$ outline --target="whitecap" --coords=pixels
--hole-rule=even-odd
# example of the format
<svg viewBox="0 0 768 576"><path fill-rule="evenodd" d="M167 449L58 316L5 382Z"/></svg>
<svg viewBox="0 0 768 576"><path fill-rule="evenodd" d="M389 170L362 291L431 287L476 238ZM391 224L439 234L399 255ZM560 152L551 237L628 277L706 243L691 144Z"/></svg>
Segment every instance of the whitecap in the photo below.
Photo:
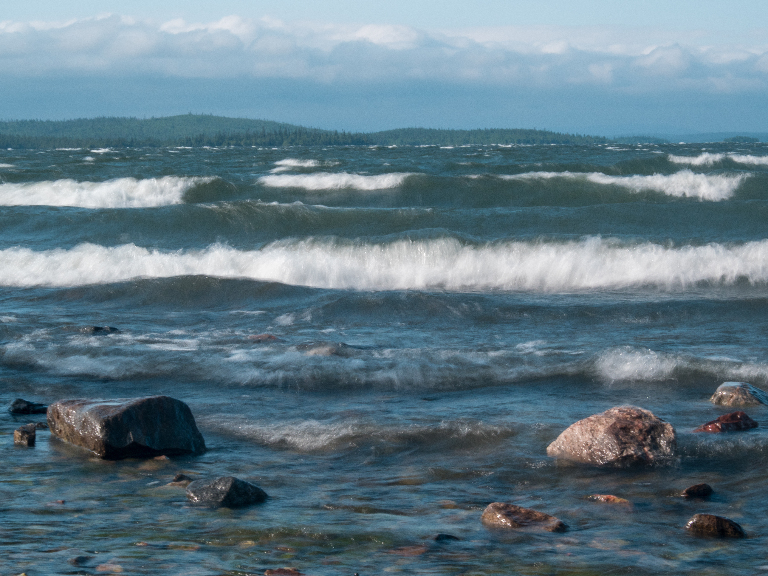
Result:
<svg viewBox="0 0 768 576"><path fill-rule="evenodd" d="M371 191L395 188L401 186L408 177L413 174L407 173L392 173L377 175L370 175L352 174L344 172L338 173L320 172L322 173L286 175L287 174L262 176L257 181L264 186L280 188L300 188L310 191L352 189L364 191Z"/></svg>

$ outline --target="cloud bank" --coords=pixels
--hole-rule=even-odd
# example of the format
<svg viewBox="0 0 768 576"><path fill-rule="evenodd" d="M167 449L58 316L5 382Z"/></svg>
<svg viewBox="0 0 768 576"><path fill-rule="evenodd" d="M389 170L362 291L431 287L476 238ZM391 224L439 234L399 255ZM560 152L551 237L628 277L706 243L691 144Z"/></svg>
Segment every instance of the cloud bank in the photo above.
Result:
<svg viewBox="0 0 768 576"><path fill-rule="evenodd" d="M658 31L544 27L526 28L504 27L459 30L427 31L404 26L382 25L357 26L283 22L265 18L251 21L233 15L212 23L191 23L180 19L160 23L112 15L64 22L0 22L0 74L25 77L56 75L150 76L189 78L231 78L308 80L323 83L382 83L419 81L488 86L521 86L532 87L593 86L621 92L642 93L670 90L696 90L714 94L764 90L768 87L768 34L754 34L739 45L706 43L701 36L691 32L683 37Z"/></svg>

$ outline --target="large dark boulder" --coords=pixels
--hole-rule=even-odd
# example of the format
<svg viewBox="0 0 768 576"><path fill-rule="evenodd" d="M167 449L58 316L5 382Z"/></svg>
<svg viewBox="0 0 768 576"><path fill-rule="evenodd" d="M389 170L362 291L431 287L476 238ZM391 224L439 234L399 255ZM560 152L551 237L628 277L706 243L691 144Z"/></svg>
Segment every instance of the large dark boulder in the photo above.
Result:
<svg viewBox="0 0 768 576"><path fill-rule="evenodd" d="M18 398L10 406L8 410L13 414L44 414L48 411L46 405L28 401Z"/></svg>
<svg viewBox="0 0 768 576"><path fill-rule="evenodd" d="M732 520L719 516L708 514L695 514L689 521L685 528L692 533L699 536L716 537L723 537L742 538L746 536L745 532L741 526Z"/></svg>
<svg viewBox="0 0 768 576"><path fill-rule="evenodd" d="M585 464L626 466L639 464L652 465L674 456L676 452L676 436L674 428L668 423L656 417L649 411L633 406L623 406L612 408L602 413L590 416L573 424L564 431L547 448L547 454L552 457Z"/></svg>
<svg viewBox="0 0 768 576"><path fill-rule="evenodd" d="M530 528L553 532L565 532L568 526L555 517L535 510L501 502L495 502L488 505L481 516L481 520L486 527L501 529L513 529Z"/></svg>
<svg viewBox="0 0 768 576"><path fill-rule="evenodd" d="M235 508L243 507L263 502L269 496L257 485L229 476L227 477L220 477L214 480L198 480L190 483L186 489L187 497L191 502L205 506Z"/></svg>
<svg viewBox="0 0 768 576"><path fill-rule="evenodd" d="M162 454L168 455L198 454L205 451L205 443L189 408L184 402L165 396L154 396L134 399L102 400L74 399L56 402L48 408L47 419L51 432L63 440L86 448L106 459L119 459L129 457L154 457Z"/></svg>

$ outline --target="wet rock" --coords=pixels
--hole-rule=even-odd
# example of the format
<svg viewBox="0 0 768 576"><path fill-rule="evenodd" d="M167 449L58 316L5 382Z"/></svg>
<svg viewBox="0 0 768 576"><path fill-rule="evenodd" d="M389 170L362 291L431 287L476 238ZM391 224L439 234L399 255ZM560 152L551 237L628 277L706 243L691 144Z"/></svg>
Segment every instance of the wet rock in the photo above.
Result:
<svg viewBox="0 0 768 576"><path fill-rule="evenodd" d="M18 428L14 432L14 443L19 446L34 447L36 442L36 429L35 424L28 424Z"/></svg>
<svg viewBox="0 0 768 576"><path fill-rule="evenodd" d="M16 399L9 407L8 411L13 414L45 414L47 410L47 406L43 404L27 401L23 399Z"/></svg>
<svg viewBox="0 0 768 576"><path fill-rule="evenodd" d="M81 329L80 330L82 333L96 335L107 335L121 332L118 328L110 326L89 326Z"/></svg>
<svg viewBox="0 0 768 576"><path fill-rule="evenodd" d="M45 422L38 422L34 423L36 429L39 430L48 430L49 428L47 423Z"/></svg>
<svg viewBox="0 0 768 576"><path fill-rule="evenodd" d="M175 475L173 479L168 485L171 486L180 486L185 487L189 485L190 483L194 481L193 478L181 473Z"/></svg>
<svg viewBox="0 0 768 576"><path fill-rule="evenodd" d="M681 496L688 499L708 499L714 492L711 486L705 483L702 483L691 486L687 488L682 492Z"/></svg>
<svg viewBox="0 0 768 576"><path fill-rule="evenodd" d="M95 557L91 556L80 555L70 559L68 562L73 566L82 567L87 565Z"/></svg>
<svg viewBox="0 0 768 576"><path fill-rule="evenodd" d="M251 335L246 338L249 340L258 343L279 342L283 340L271 334L265 333L266 334Z"/></svg>
<svg viewBox="0 0 768 576"><path fill-rule="evenodd" d="M548 456L585 464L626 466L639 464L652 465L673 457L676 452L676 436L674 428L668 423L656 417L649 411L633 406L623 406L612 408L602 413L594 415L574 423L563 432L547 448Z"/></svg>
<svg viewBox="0 0 768 576"><path fill-rule="evenodd" d="M713 404L734 407L752 406L761 404L768 405L768 394L762 390L755 387L748 383L742 382L725 382L718 387L710 400Z"/></svg>
<svg viewBox="0 0 768 576"><path fill-rule="evenodd" d="M130 457L154 457L162 454L169 455L198 454L205 451L205 444L189 408L184 402L165 396L155 396L134 399L102 400L79 399L59 401L49 406L47 418L50 429L53 434L66 441L89 449L104 459L118 459Z"/></svg>
<svg viewBox="0 0 768 576"><path fill-rule="evenodd" d="M253 484L230 476L231 477L220 477L212 481L200 480L189 483L186 491L188 499L193 503L208 506L234 508L247 506L265 501L268 496L261 488Z"/></svg>
<svg viewBox="0 0 768 576"><path fill-rule="evenodd" d="M742 411L737 411L719 417L696 428L694 432L720 433L746 430L757 427L759 424Z"/></svg>
<svg viewBox="0 0 768 576"><path fill-rule="evenodd" d="M593 495L587 496L587 500L595 502L631 507L631 503L627 500L623 498L618 497L614 495L595 494Z"/></svg>
<svg viewBox="0 0 768 576"><path fill-rule="evenodd" d="M555 517L538 511L502 502L495 502L488 505L482 515L481 520L487 527L494 528L510 529L533 528L551 532L563 532L567 530L567 526L561 521Z"/></svg>
<svg viewBox="0 0 768 576"><path fill-rule="evenodd" d="M285 567L287 568L269 569L264 572L265 576L304 576L302 572L295 568Z"/></svg>
<svg viewBox="0 0 768 576"><path fill-rule="evenodd" d="M686 529L699 536L718 537L744 538L746 534L740 525L729 519L709 514L695 514L686 525Z"/></svg>

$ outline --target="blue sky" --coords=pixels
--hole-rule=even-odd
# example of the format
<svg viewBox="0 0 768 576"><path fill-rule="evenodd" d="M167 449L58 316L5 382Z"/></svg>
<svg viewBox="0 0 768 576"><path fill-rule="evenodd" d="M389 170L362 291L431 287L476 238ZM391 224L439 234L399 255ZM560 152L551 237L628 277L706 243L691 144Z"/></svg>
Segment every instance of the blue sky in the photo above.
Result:
<svg viewBox="0 0 768 576"><path fill-rule="evenodd" d="M102 115L151 116L198 112L271 119L327 128L371 130L408 126L463 128L484 127L524 127L593 134L676 134L727 131L768 132L768 6L764 0L699 1L511 0L441 1L394 0L371 3L343 0L273 2L225 0L215 2L75 0L66 3L28 0L4 6L0 16L0 118L69 118Z"/></svg>

